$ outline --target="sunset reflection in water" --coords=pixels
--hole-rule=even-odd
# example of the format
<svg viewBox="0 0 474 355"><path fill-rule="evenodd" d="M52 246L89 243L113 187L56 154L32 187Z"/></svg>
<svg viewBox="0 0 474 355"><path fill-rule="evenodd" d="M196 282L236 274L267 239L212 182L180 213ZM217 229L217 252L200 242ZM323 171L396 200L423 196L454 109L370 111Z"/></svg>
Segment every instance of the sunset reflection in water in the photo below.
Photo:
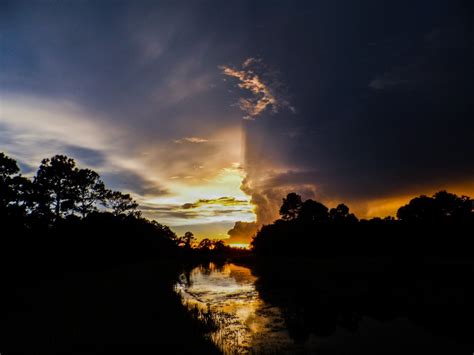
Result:
<svg viewBox="0 0 474 355"><path fill-rule="evenodd" d="M207 266L196 267L189 273L182 274L179 282L176 286L176 291L183 296L183 301L190 309L196 307L203 309L209 307L216 318L219 326L218 330L211 334L211 339L226 353L246 352L251 349L255 351L283 350L292 344L287 331L284 326L284 321L278 308L267 304L260 299L255 287L256 277L252 275L249 268L232 264L226 264L221 266L211 263Z"/></svg>

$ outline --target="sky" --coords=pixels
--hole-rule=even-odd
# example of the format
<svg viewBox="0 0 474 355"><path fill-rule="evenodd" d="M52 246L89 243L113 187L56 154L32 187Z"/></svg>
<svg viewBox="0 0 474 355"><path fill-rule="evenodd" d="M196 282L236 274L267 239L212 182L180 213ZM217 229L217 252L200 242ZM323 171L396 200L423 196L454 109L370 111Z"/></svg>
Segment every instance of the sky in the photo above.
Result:
<svg viewBox="0 0 474 355"><path fill-rule="evenodd" d="M245 243L257 227L277 219L282 197L292 191L332 206L344 201L359 217L395 215L396 209L417 194L430 194L442 189L474 196L474 134L473 105L474 51L473 6L470 1L300 1L296 0L182 1L86 1L12 1L0 0L0 150L17 159L24 174L33 176L42 158L63 153L98 172L109 187L133 194L145 215L169 226L180 234L190 229L199 237L226 238L233 243Z"/></svg>

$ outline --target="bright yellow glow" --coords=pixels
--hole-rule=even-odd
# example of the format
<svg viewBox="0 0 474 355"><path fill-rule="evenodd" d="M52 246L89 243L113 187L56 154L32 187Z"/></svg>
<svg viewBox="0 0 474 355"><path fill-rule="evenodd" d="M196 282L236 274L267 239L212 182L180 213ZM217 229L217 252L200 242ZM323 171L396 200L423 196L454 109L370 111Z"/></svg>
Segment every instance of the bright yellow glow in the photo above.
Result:
<svg viewBox="0 0 474 355"><path fill-rule="evenodd" d="M187 184L181 181L171 180L167 187L174 193L170 196L152 198L144 201L148 206L170 206L175 213L175 217L169 216L159 216L160 222L174 226L193 224L201 224L225 222L246 221L250 222L255 220L255 216L253 212L253 206L250 202L250 198L240 189L241 182L244 176L242 171L234 162L228 167L221 169L217 175L205 180L198 184ZM179 217L179 214L192 216L188 218ZM226 236L224 233L218 237Z"/></svg>
<svg viewBox="0 0 474 355"><path fill-rule="evenodd" d="M232 246L230 247L237 248L242 248L247 249L251 246L250 245L249 243L232 243L228 245Z"/></svg>
<svg viewBox="0 0 474 355"><path fill-rule="evenodd" d="M213 178L207 179L197 185L191 185L180 182L171 181L167 186L171 191L176 193L171 196L152 198L144 202L148 203L161 204L182 204L196 201L200 199L215 199L226 196L235 198L241 200L248 200L248 197L240 189L240 185L243 178L243 173L237 169L233 168L223 168L218 175Z"/></svg>

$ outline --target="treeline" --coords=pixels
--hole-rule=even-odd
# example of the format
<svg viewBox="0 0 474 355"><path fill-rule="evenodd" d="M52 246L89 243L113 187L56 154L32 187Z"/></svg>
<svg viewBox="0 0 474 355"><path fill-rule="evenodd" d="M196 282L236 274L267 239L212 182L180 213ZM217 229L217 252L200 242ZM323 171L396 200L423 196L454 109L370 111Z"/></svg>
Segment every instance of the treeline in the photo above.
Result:
<svg viewBox="0 0 474 355"><path fill-rule="evenodd" d="M263 226L257 233L252 242L253 251L258 255L279 256L336 257L387 256L406 258L429 256L471 257L469 250L473 241L474 213L474 201L467 196L459 196L445 191L441 191L430 197L422 195L413 199L406 205L398 208L397 217L375 218L369 220L357 218L344 203L330 209L321 203L310 199L305 201L295 193L287 194L280 209L281 218L272 224Z"/></svg>
<svg viewBox="0 0 474 355"><path fill-rule="evenodd" d="M107 188L97 172L77 167L74 160L63 155L56 155L42 161L35 175L31 179L22 175L16 161L0 152L0 223L2 235L0 239L0 250L3 262L8 263L17 274L23 272L30 277L35 271L50 273L61 272L72 269L96 268L113 264L120 264L132 262L154 256L165 255L172 257L177 254L177 247L181 241L168 227L142 217L137 204L130 195Z"/></svg>
<svg viewBox="0 0 474 355"><path fill-rule="evenodd" d="M27 228L37 224L48 225L61 219L80 216L84 218L100 209L104 212L108 211L114 215L129 214L141 215L136 209L138 205L129 194L124 194L118 191L114 191L106 188L104 183L96 172L89 169L78 169L74 160L63 155L56 155L49 159L43 159L35 176L31 179L21 175L17 162L3 153L0 153L0 216L10 223L14 221L24 223Z"/></svg>
<svg viewBox="0 0 474 355"><path fill-rule="evenodd" d="M92 170L79 168L74 160L63 155L56 155L42 161L35 175L31 179L22 175L16 161L0 152L0 225L2 237L0 241L0 251L3 261L30 274L32 270L31 265L36 264L34 269L55 272L73 268L95 268L107 265L128 263L160 256L171 258L178 256L196 256L193 249L194 237L190 231L180 238L168 227L143 217L136 202L130 195L107 188L98 173ZM206 254L223 252L224 246L222 242L206 240L199 246Z"/></svg>
<svg viewBox="0 0 474 355"><path fill-rule="evenodd" d="M59 260L69 265L84 266L84 256L90 265L131 262L150 257L164 256L174 259L178 254L182 260L217 257L222 258L232 250L220 240L204 239L198 243L191 232L187 232L182 236L177 236L169 227L143 217L136 201L128 194L108 189L97 172L92 170L79 168L73 159L63 155L56 155L42 161L35 175L31 178L23 176L16 161L0 152L0 226L3 235L0 239L0 250L7 260L14 258L16 263L21 259L23 265L29 264L42 255L41 265L56 265Z"/></svg>

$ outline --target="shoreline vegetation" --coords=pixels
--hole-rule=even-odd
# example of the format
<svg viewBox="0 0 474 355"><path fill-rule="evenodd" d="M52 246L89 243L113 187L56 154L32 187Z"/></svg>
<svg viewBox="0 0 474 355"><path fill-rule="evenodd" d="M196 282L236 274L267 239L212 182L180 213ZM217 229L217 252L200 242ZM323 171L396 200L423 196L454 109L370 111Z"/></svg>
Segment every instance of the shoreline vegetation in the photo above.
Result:
<svg viewBox="0 0 474 355"><path fill-rule="evenodd" d="M197 353L214 354L220 353L206 335L209 331L207 325L187 311L173 287L182 271L196 264L199 259L190 246L192 234L179 239L168 227L142 217L135 202L128 194L107 190L96 172L76 168L74 161L64 156L57 156L43 161L36 175L31 180L22 176L15 161L0 153L0 222L1 226L0 253L2 288L0 314L0 345L2 354L24 353L29 354L43 354L138 353L161 352L187 354Z"/></svg>
<svg viewBox="0 0 474 355"><path fill-rule="evenodd" d="M179 238L169 227L142 217L137 204L130 195L107 189L97 172L78 168L74 160L62 155L43 160L33 179L22 176L17 162L0 152L0 257L3 286L0 313L0 341L2 354L17 353L138 353L148 349L173 353L220 353L207 335L213 329L212 314L194 314L186 309L173 287L182 272L200 264L210 262L224 263L229 261L251 267L258 277L257 289L262 299L287 311L287 322L296 339L302 342L310 333L330 334L338 323L350 328L356 326L352 313L343 313L349 303L361 312L387 318L387 312L413 318L443 334L449 333L447 325L459 340L469 343L469 317L474 317L472 277L473 271L472 247L474 212L472 199L441 191L432 196L418 196L398 210L397 216L360 221L343 203L331 209L316 201L303 199L294 192L285 196L280 211L281 219L259 229L253 239L249 250L231 248L222 241L204 239L197 244L191 231ZM398 286L416 298L388 296ZM440 292L446 285L457 292L454 296ZM427 315L437 308L438 320ZM297 312L298 307L307 311L304 315ZM388 312L384 300L393 306ZM449 307L455 311L455 317L449 313ZM283 290L293 290L289 297Z"/></svg>

